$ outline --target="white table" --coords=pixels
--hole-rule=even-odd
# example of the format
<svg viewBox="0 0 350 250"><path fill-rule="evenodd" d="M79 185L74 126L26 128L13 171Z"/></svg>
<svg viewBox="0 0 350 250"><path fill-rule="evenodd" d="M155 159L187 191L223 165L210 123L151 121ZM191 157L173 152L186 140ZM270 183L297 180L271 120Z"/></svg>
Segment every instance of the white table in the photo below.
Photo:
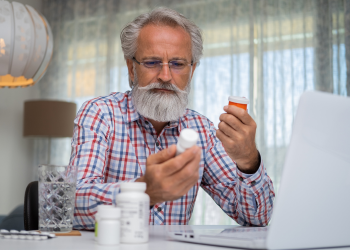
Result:
<svg viewBox="0 0 350 250"><path fill-rule="evenodd" d="M169 225L165 226L150 226L150 238L148 243L144 244L121 244L117 246L101 246L97 244L94 239L94 233L92 232L81 231L82 236L61 236L53 239L41 241L23 240L0 239L0 250L29 250L33 249L44 250L68 250L72 249L77 250L121 250L151 250L155 249L170 250L208 250L217 249L221 250L228 249L236 249L232 248L220 247L204 245L173 241L167 239L166 232L167 229L175 230L178 229L202 229L200 228L209 229L227 229L237 226L184 226ZM350 248L336 248L343 250L350 250Z"/></svg>
<svg viewBox="0 0 350 250"><path fill-rule="evenodd" d="M155 249L170 250L184 250L215 249L218 247L212 246L208 246L175 241L167 240L166 229L191 229L196 228L217 229L225 229L234 227L236 226L189 226L168 225L164 226L150 226L150 235L149 242L145 244L121 244L117 246L102 246L97 244L94 239L94 232L86 231L81 231L82 236L60 236L53 239L40 241L26 240L17 240L0 238L0 250L29 250L33 249L44 250L67 250L71 249L78 250L110 250L114 249L119 250L151 250ZM224 248L220 247L220 249L231 249L229 248Z"/></svg>

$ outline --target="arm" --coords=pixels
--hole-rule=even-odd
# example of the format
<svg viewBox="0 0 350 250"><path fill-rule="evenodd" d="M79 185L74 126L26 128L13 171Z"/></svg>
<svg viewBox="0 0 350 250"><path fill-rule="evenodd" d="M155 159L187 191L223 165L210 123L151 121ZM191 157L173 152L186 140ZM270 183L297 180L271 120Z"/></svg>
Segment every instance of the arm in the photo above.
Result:
<svg viewBox="0 0 350 250"><path fill-rule="evenodd" d="M107 155L109 135L111 129L106 116L109 113L103 110L105 106L100 106L94 101L89 101L82 106L74 122L75 123L74 132L72 140L72 150L70 164L78 166L76 198L75 203L74 220L73 224L76 229L94 229L94 215L97 211L97 206L101 204L113 204L116 195L119 191L119 183L105 183L105 176L107 160Z"/></svg>
<svg viewBox="0 0 350 250"><path fill-rule="evenodd" d="M208 139L208 146L205 161L205 168L201 185L202 187L224 211L228 215L241 225L249 226L247 225L266 226L271 218L273 206L274 192L272 182L268 176L262 161L257 171L250 175L243 173L237 168L236 164L227 154L220 140L215 136L216 130L211 123Z"/></svg>

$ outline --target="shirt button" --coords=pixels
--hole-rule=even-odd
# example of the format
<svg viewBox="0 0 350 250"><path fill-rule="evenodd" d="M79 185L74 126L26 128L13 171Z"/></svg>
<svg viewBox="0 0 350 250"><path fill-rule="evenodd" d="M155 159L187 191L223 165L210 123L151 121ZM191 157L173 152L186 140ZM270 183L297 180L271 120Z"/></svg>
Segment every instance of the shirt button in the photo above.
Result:
<svg viewBox="0 0 350 250"><path fill-rule="evenodd" d="M156 146L159 146L159 144L160 143L156 142Z"/></svg>
<svg viewBox="0 0 350 250"><path fill-rule="evenodd" d="M240 179L238 180L243 181L243 178L241 177L238 178Z"/></svg>
<svg viewBox="0 0 350 250"><path fill-rule="evenodd" d="M254 181L252 181L251 184L253 186L257 183Z"/></svg>
<svg viewBox="0 0 350 250"><path fill-rule="evenodd" d="M159 212L161 212L162 208L160 207L158 207L157 210Z"/></svg>

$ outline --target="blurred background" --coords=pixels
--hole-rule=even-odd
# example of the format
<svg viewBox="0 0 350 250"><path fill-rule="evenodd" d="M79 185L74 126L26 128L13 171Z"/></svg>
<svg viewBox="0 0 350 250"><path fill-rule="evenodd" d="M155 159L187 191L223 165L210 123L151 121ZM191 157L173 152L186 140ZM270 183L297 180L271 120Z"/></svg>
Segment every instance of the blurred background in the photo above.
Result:
<svg viewBox="0 0 350 250"><path fill-rule="evenodd" d="M21 89L0 89L0 168L1 172L0 193L0 214L6 214L23 201L24 191L27 184L36 178L35 172L39 164L47 161L48 139L24 138L22 134L23 126L23 104L25 100L42 99L71 101L77 103L79 109L82 103L89 99L114 92L124 92L129 89L127 70L121 49L119 36L122 28L140 14L147 12L156 7L165 6L176 10L195 22L202 29L204 41L204 54L192 80L190 107L208 117L217 126L219 117L228 101L228 95L244 96L250 99L249 112L258 124L256 142L269 175L273 181L277 197L284 159L292 131L293 119L296 112L300 95L307 90L318 90L345 96L350 96L350 0L171 0L149 0L145 1L129 0L24 0L18 1L33 6L46 17L52 29L54 38L54 47L53 58L43 79L32 87ZM235 224L233 220L224 214L205 192L200 190L190 224L224 225ZM52 164L68 164L70 154L70 138L52 139L51 160Z"/></svg>

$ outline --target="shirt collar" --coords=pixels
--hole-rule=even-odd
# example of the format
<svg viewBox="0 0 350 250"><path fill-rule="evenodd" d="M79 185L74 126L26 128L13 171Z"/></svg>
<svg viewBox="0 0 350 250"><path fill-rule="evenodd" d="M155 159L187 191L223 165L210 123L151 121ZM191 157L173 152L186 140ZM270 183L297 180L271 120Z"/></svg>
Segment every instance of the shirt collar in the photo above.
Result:
<svg viewBox="0 0 350 250"><path fill-rule="evenodd" d="M132 96L132 91L127 91L127 101L126 112L124 113L124 117L127 122L130 123L135 121L139 119L140 119L141 115L137 112L133 103Z"/></svg>
<svg viewBox="0 0 350 250"><path fill-rule="evenodd" d="M179 118L178 120L174 121L170 121L168 124L168 126L169 128L178 127L180 122L183 118L184 117Z"/></svg>

